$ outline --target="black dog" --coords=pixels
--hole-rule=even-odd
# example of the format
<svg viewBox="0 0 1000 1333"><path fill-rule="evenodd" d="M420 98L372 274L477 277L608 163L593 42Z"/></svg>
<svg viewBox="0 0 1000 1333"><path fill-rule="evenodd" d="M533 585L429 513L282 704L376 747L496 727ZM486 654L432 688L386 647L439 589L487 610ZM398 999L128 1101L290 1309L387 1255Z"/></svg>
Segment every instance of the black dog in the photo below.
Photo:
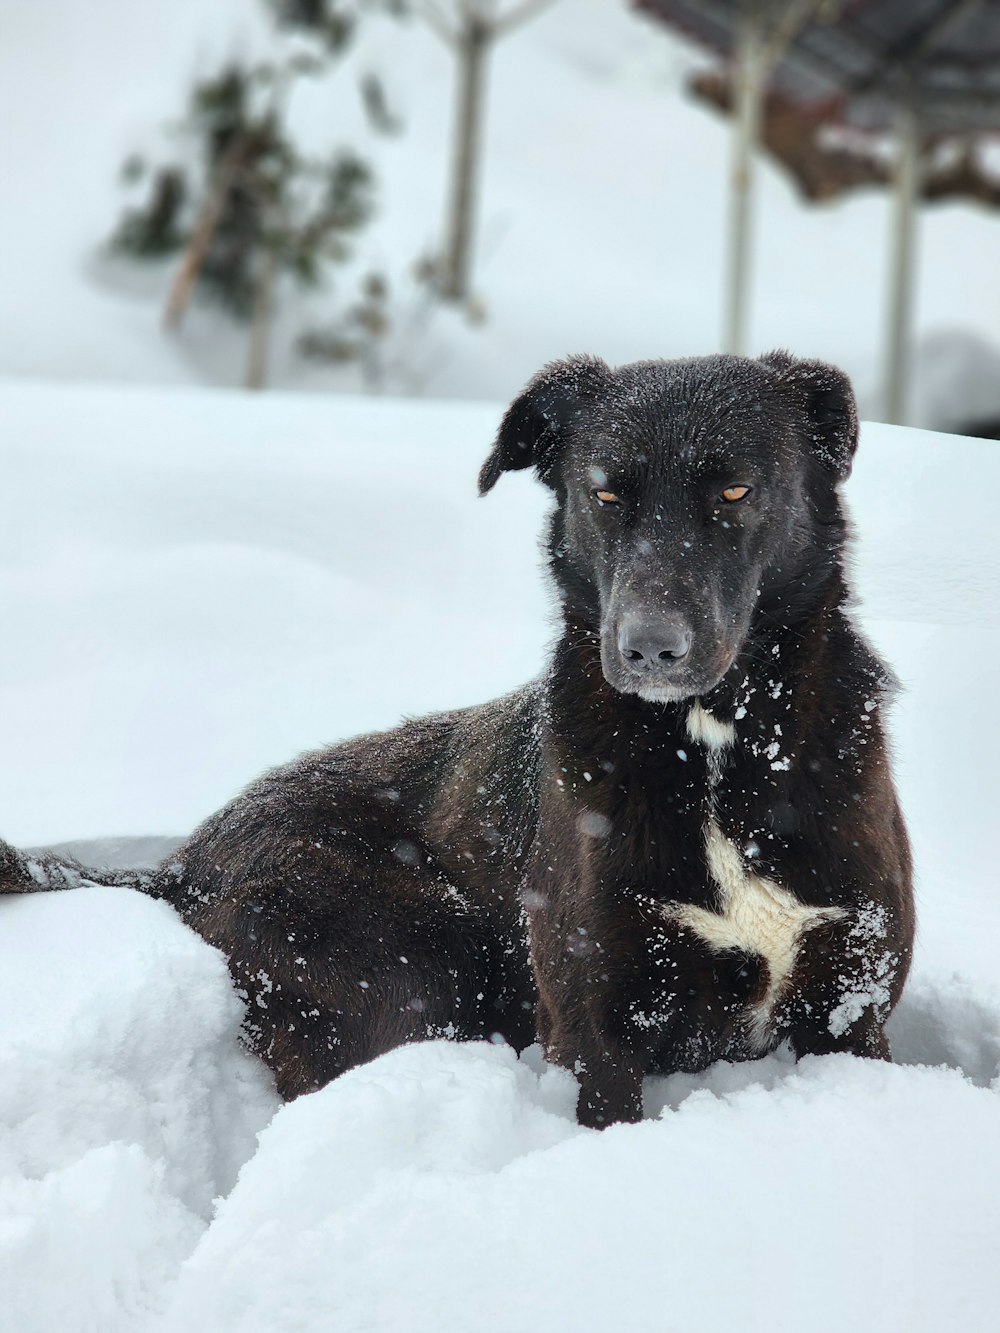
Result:
<svg viewBox="0 0 1000 1333"><path fill-rule="evenodd" d="M433 1036L501 1037L520 1049L538 1034L549 1056L580 1078L579 1119L590 1126L640 1117L643 1074L701 1069L714 1060L754 1058L787 1039L797 1054L836 1051L887 1057L884 1023L907 977L913 930L910 859L879 717L890 679L845 615L844 521L836 493L856 449L857 421L851 386L837 369L776 354L760 360L722 357L611 368L586 357L547 367L509 408L479 480L485 494L505 471L532 466L556 497L548 550L562 605L563 631L545 677L507 698L309 755L266 776L197 831L178 855L149 877L100 875L167 899L206 940L224 950L248 1003L247 1033L289 1098L401 1043ZM11 892L95 878L63 861L32 862L0 843L0 886Z"/></svg>

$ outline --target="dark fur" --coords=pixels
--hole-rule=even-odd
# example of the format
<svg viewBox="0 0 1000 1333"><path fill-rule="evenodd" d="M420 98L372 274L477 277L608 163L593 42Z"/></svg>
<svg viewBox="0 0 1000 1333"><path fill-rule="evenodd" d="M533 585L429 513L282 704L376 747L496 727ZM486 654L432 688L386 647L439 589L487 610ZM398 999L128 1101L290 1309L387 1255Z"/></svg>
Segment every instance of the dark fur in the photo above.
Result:
<svg viewBox="0 0 1000 1333"><path fill-rule="evenodd" d="M548 544L565 626L546 676L505 699L349 742L268 774L196 832L177 855L136 886L173 903L185 921L225 953L248 1004L247 1034L290 1098L401 1043L441 1034L467 1039L498 1034L519 1049L539 1034L549 1056L580 1076L579 1119L594 1126L641 1115L641 1076L758 1055L747 1017L768 987L768 964L760 955L710 949L697 934L663 917L662 904L687 902L716 912L719 894L706 865L705 828L708 812L753 867L813 906L845 908L844 919L809 930L776 1007L767 1046L787 1038L797 1054L838 1050L885 1057L884 1022L906 979L913 932L909 853L879 720L888 676L847 618L842 553L846 532L835 487L849 472L858 433L852 391L838 370L776 354L761 361L733 358L641 363L616 370L586 358L547 367L508 410L479 482L485 493L507 469L532 466L557 497ZM40 866L0 843L0 887L13 891L75 882L81 872L51 861ZM736 730L736 744L716 755L687 735L686 720L694 699ZM689 653L628 655L637 624L646 638L683 629ZM755 489L742 506L721 503L720 489L752 480ZM623 501L603 508L594 501L595 478ZM836 1025L829 1017L854 994L863 1001Z"/></svg>

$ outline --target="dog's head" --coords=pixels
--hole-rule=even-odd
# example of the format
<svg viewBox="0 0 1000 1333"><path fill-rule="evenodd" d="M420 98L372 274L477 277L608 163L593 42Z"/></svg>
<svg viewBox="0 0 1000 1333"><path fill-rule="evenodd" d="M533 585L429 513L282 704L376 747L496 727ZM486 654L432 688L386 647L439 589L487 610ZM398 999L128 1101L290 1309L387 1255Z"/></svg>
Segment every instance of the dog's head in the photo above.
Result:
<svg viewBox="0 0 1000 1333"><path fill-rule="evenodd" d="M532 466L557 497L550 547L556 580L566 611L600 635L603 674L614 689L662 703L708 693L726 674L754 631L771 616L791 621L813 604L835 573L845 530L835 487L849 474L857 441L857 412L847 376L829 365L774 353L759 360L726 356L636 363L613 370L597 358L576 358L550 365L537 375L507 411L479 480L481 494L490 490L503 472Z"/></svg>

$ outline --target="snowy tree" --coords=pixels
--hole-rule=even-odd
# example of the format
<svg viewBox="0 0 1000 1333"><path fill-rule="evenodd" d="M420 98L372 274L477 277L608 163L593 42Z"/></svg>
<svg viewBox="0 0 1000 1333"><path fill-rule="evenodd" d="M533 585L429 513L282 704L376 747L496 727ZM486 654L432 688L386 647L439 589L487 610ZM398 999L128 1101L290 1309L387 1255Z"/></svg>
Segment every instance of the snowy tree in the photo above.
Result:
<svg viewBox="0 0 1000 1333"><path fill-rule="evenodd" d="M358 6L334 0L266 0L276 27L305 37L280 59L243 63L234 60L192 88L183 124L183 137L192 151L185 158L148 170L137 160L127 164L127 178L147 177L145 200L125 212L112 238L112 248L137 258L154 258L179 252L182 258L163 314L167 327L178 327L195 292L250 324L246 380L248 387L260 388L265 383L269 338L280 280L314 289L326 279L330 268L350 257L349 238L372 216L375 178L368 164L352 149L340 149L322 158L301 154L287 127L287 105L299 80L327 76L347 51L363 8L399 9L391 0ZM362 98L374 127L386 131L398 129L380 85L370 75L362 84Z"/></svg>

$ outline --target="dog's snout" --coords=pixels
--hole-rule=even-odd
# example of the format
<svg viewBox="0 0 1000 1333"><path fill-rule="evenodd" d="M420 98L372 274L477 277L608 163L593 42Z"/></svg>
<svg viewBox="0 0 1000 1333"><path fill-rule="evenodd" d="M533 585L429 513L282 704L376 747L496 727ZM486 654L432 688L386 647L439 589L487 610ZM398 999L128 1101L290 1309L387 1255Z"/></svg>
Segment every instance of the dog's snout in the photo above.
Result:
<svg viewBox="0 0 1000 1333"><path fill-rule="evenodd" d="M692 632L685 622L677 617L650 619L636 616L626 618L619 627L618 644L620 655L636 670L658 670L669 669L687 657L692 644Z"/></svg>

